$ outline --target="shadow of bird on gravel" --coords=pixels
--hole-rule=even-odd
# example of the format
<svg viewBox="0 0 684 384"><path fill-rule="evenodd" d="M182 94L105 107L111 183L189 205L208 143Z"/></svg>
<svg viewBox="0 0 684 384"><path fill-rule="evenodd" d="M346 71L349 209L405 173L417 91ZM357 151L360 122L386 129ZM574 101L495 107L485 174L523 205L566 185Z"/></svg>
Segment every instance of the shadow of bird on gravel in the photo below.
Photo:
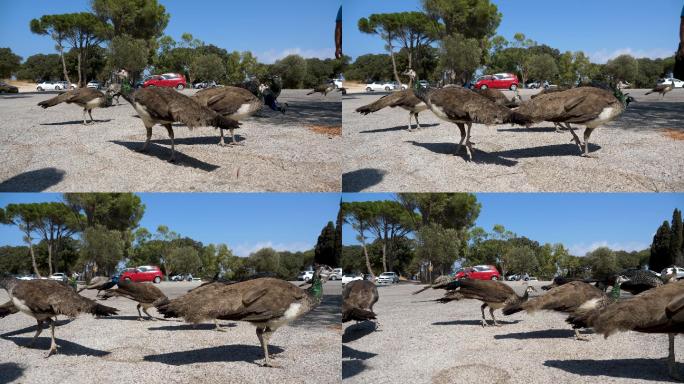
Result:
<svg viewBox="0 0 684 384"><path fill-rule="evenodd" d="M205 323L201 324L186 324L171 326L167 326L151 327L147 329L149 330L175 331L186 331L213 330L217 327L212 323ZM219 328L230 328L237 327L237 323L230 323L226 324L219 324Z"/></svg>
<svg viewBox="0 0 684 384"><path fill-rule="evenodd" d="M40 192L60 183L64 179L65 171L57 168L50 167L25 172L21 173L3 181L0 184L0 192Z"/></svg>
<svg viewBox="0 0 684 384"><path fill-rule="evenodd" d="M30 333L35 333L37 330L37 325L33 325L33 326L26 327L18 330L16 330L2 334L0 334L0 338L6 338L17 335L21 334ZM59 320L55 322L55 326L58 327L69 323L73 320L67 319L63 320Z"/></svg>
<svg viewBox="0 0 684 384"><path fill-rule="evenodd" d="M529 339L549 339L554 338L569 339L574 337L574 331L569 329L549 329L547 330L533 331L527 332L513 333L494 335L494 339L518 339L522 340Z"/></svg>
<svg viewBox="0 0 684 384"><path fill-rule="evenodd" d="M557 128L553 127L533 127L529 128L521 127L514 127L512 128L499 128L498 127L497 132L511 132L518 133L551 132L555 132Z"/></svg>
<svg viewBox="0 0 684 384"><path fill-rule="evenodd" d="M365 189L378 184L383 180L386 171L373 168L365 168L357 170L351 172L343 173L342 178L342 192L360 192Z"/></svg>
<svg viewBox="0 0 684 384"><path fill-rule="evenodd" d="M378 355L377 354L368 352L359 351L342 344L342 379L352 377L364 371L368 366L363 362Z"/></svg>
<svg viewBox="0 0 684 384"><path fill-rule="evenodd" d="M102 357L111 353L109 352L90 348L68 341L62 339L56 338L56 343L59 345L58 354L69 356L81 356L85 355L87 356ZM47 337L39 337L33 346L33 349L44 350L46 351L50 349L51 339L48 335ZM17 346L24 347L28 347L34 337L4 337L2 338L14 342Z"/></svg>
<svg viewBox="0 0 684 384"><path fill-rule="evenodd" d="M367 130L361 131L358 133L378 133L394 131L407 131L408 133L407 126L408 125L400 125L402 126L397 126L393 127L376 129L372 130ZM421 124L421 128L419 130L423 128L429 127L440 126L438 125L440 124L437 123L433 124Z"/></svg>
<svg viewBox="0 0 684 384"><path fill-rule="evenodd" d="M665 359L657 359L637 358L635 359L577 360L548 360L544 362L544 366L563 370L570 373L582 376L602 376L659 382L678 382L663 373L667 372Z"/></svg>
<svg viewBox="0 0 684 384"><path fill-rule="evenodd" d="M138 321L139 317L137 316L106 316L108 317L103 317L99 320L117 320L134 321Z"/></svg>
<svg viewBox="0 0 684 384"><path fill-rule="evenodd" d="M452 320L454 321L435 322L430 325L465 325L482 326L481 320ZM516 324L521 321L519 320L507 321L497 320L498 323L504 325Z"/></svg>
<svg viewBox="0 0 684 384"><path fill-rule="evenodd" d="M524 158L551 157L567 156L578 157L581 153L577 146L571 142L567 144L559 144L515 149L493 152L491 152L491 155L517 159ZM589 151L593 152L601 149L601 146L589 143Z"/></svg>
<svg viewBox="0 0 684 384"><path fill-rule="evenodd" d="M14 381L21 377L25 368L18 364L14 363L0 363L0 384L9 383Z"/></svg>
<svg viewBox="0 0 684 384"><path fill-rule="evenodd" d="M81 120L76 120L74 121L59 122L49 123L42 123L39 125L46 126L51 126L72 125L83 125L83 121ZM94 120L95 123L102 123L111 121L113 119L105 119L101 120Z"/></svg>
<svg viewBox="0 0 684 384"><path fill-rule="evenodd" d="M163 354L144 356L143 361L157 362L170 365L183 365L199 363L220 362L235 362L242 361L255 363L255 362L263 359L263 349L257 345L249 345L237 344L235 345L229 345L175 352ZM270 344L268 352L272 355L282 353L284 350L280 347Z"/></svg>
<svg viewBox="0 0 684 384"><path fill-rule="evenodd" d="M138 152L142 145L140 142L133 142L119 141L113 140L115 141L109 141L115 144L120 145L134 152L147 155L151 157L155 157L169 164L199 169L208 172L214 171L221 167L200 160L177 151L175 152L176 160L173 164L167 162L170 153L170 149L151 142L146 153Z"/></svg>
<svg viewBox="0 0 684 384"><path fill-rule="evenodd" d="M342 342L347 343L352 342L372 333L377 330L377 323L370 321L363 321L350 326L346 328L342 337Z"/></svg>
<svg viewBox="0 0 684 384"><path fill-rule="evenodd" d="M455 143L450 142L434 143L422 143L414 141L405 141L415 146L424 148L438 154L442 154L461 157L462 159L467 161L467 156L463 148L459 154L455 155L458 145ZM517 161L507 159L500 156L493 152L491 154L478 149L474 149L473 156L473 163L492 164L510 167L517 165Z"/></svg>

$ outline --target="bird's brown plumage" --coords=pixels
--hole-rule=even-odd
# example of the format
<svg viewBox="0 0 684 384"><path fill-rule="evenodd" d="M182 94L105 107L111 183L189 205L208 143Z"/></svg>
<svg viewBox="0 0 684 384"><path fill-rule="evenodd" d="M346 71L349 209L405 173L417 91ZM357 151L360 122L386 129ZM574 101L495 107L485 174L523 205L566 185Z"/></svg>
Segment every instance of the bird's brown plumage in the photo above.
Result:
<svg viewBox="0 0 684 384"><path fill-rule="evenodd" d="M76 104L84 108L83 115L84 124L87 124L86 119L86 111L91 118L91 122L94 122L91 112L95 108L107 107L110 104L108 99L105 94L97 90L89 88L76 88L62 93L50 99L38 103L38 105L45 109L62 103L72 104Z"/></svg>
<svg viewBox="0 0 684 384"><path fill-rule="evenodd" d="M519 106L519 103L515 96L512 100L508 99L503 92L497 89L489 88L484 89L479 89L475 90L475 92L489 99L499 105L504 106L508 108L511 108Z"/></svg>
<svg viewBox="0 0 684 384"><path fill-rule="evenodd" d="M103 300L113 297L119 296L127 298L138 303L137 308L139 315L139 320L142 320L142 315L139 310L142 309L149 319L153 319L153 316L148 313L146 310L160 303L168 301L166 295L158 288L151 283L141 283L123 280L119 282L116 288L108 289L103 296Z"/></svg>
<svg viewBox="0 0 684 384"><path fill-rule="evenodd" d="M652 90L644 94L648 95L652 93L657 93L661 94L661 99L667 93L673 90L674 88L674 82L672 81L673 82L669 82L656 85Z"/></svg>
<svg viewBox="0 0 684 384"><path fill-rule="evenodd" d="M376 112L384 108L388 107L392 108L399 107L409 112L409 121L408 130L411 130L411 117L414 117L418 128L420 128L420 125L418 121L418 114L423 111L427 110L428 106L423 101L416 97L413 88L390 93L382 97L374 102L356 109L355 111L364 115Z"/></svg>
<svg viewBox="0 0 684 384"><path fill-rule="evenodd" d="M263 100L245 88L228 86L222 87L205 89L198 92L192 97L202 105L206 106L222 116L239 121L252 115L261 109L264 104ZM224 141L223 128L220 128L220 140L219 145L224 145ZM232 139L231 144L237 144L234 134L234 129L230 129Z"/></svg>
<svg viewBox="0 0 684 384"><path fill-rule="evenodd" d="M422 288L412 293L414 295L422 292L426 290L431 288L434 289L446 289L446 286L450 283L454 281L453 277L449 275L441 275L434 279L433 283Z"/></svg>
<svg viewBox="0 0 684 384"><path fill-rule="evenodd" d="M19 312L19 310L15 307L13 302L11 300L1 305L0 306L0 318L3 318L9 315Z"/></svg>
<svg viewBox="0 0 684 384"><path fill-rule="evenodd" d="M567 313L573 312L586 302L593 299L607 299L606 294L601 290L587 283L580 281L572 281L551 289L545 294L531 299L521 305L521 309L531 313L541 310L550 310ZM505 312L503 314L511 314Z"/></svg>
<svg viewBox="0 0 684 384"><path fill-rule="evenodd" d="M218 128L231 130L239 127L239 123L235 120L222 116L211 109L202 105L192 98L169 88L162 88L155 87L139 89L130 94L122 93L122 95L136 110L143 121L147 132L147 139L141 151L147 150L152 134L152 128L156 123L165 126L171 139L172 149L171 161L175 161L175 147L172 123L177 122L183 123L191 129L200 126L212 126Z"/></svg>
<svg viewBox="0 0 684 384"><path fill-rule="evenodd" d="M320 84L316 86L313 90L306 94L309 95L316 93L321 93L325 96L327 96L327 92L328 93L332 92L335 88L335 85L332 83L323 83L325 84Z"/></svg>
<svg viewBox="0 0 684 384"><path fill-rule="evenodd" d="M353 320L360 321L375 319L376 315L373 311L373 305L377 302L379 297L377 288L374 283L366 280L356 280L347 284L344 289L342 296L343 300L342 309L342 321L345 322Z"/></svg>

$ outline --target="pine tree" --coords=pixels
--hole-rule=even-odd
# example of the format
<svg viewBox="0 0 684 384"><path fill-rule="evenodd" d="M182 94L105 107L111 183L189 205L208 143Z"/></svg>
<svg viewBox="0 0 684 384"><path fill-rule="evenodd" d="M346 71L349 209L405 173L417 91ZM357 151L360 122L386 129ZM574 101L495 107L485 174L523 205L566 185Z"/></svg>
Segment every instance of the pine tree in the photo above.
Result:
<svg viewBox="0 0 684 384"><path fill-rule="evenodd" d="M660 271L665 268L670 266L675 262L671 259L670 248L671 229L668 221L664 221L662 225L658 229L654 236L652 245L651 246L651 252L649 260L649 269L656 271Z"/></svg>
<svg viewBox="0 0 684 384"><path fill-rule="evenodd" d="M684 237L681 211L677 209L674 209L671 230L670 244L669 248L670 252L670 257L675 265L680 266L684 265L684 256L682 250L682 246L684 241Z"/></svg>
<svg viewBox="0 0 684 384"><path fill-rule="evenodd" d="M337 266L335 263L335 247L336 239L335 226L331 220L322 230L314 250L315 254L314 259L316 263L323 264L330 266Z"/></svg>
<svg viewBox="0 0 684 384"><path fill-rule="evenodd" d="M342 229L343 223L343 213L341 207L338 212L337 219L335 229L335 244L334 261L333 266L341 266L342 245L343 235Z"/></svg>

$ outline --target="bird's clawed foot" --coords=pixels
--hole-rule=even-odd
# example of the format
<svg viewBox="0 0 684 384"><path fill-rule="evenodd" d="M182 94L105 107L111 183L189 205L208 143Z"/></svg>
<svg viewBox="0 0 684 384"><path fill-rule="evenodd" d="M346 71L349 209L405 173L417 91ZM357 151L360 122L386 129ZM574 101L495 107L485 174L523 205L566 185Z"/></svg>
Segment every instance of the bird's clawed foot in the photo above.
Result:
<svg viewBox="0 0 684 384"><path fill-rule="evenodd" d="M599 158L598 155L589 153L584 152L586 153L582 153L581 157L597 159Z"/></svg>
<svg viewBox="0 0 684 384"><path fill-rule="evenodd" d="M282 368L282 366L278 364L276 364L272 362L265 362L262 366L262 367L275 368Z"/></svg>
<svg viewBox="0 0 684 384"><path fill-rule="evenodd" d="M227 145L232 146L244 146L245 144L246 143L234 141L232 141Z"/></svg>
<svg viewBox="0 0 684 384"><path fill-rule="evenodd" d="M55 343L53 343L50 348L47 355L46 354L45 358L49 358L51 355L56 354L58 353L57 349L59 346Z"/></svg>
<svg viewBox="0 0 684 384"><path fill-rule="evenodd" d="M587 342L591 340L587 337L579 335L576 335L575 338L575 340L580 341L587 341Z"/></svg>

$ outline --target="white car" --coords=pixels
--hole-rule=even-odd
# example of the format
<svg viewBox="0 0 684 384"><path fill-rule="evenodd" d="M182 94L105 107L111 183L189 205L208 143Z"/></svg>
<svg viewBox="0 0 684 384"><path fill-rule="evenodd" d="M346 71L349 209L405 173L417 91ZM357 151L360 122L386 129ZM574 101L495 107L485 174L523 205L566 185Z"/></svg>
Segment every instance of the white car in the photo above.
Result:
<svg viewBox="0 0 684 384"><path fill-rule="evenodd" d="M87 88L98 89L98 90L102 88L102 86L99 82L95 80L90 80L92 81L88 82L86 86Z"/></svg>
<svg viewBox="0 0 684 384"><path fill-rule="evenodd" d="M336 88L340 89L343 88L343 79L339 78L335 79L333 79L333 82Z"/></svg>
<svg viewBox="0 0 684 384"><path fill-rule="evenodd" d="M379 284L391 284L396 283L400 280L399 279L398 275L394 272L384 272L376 278L376 282Z"/></svg>
<svg viewBox="0 0 684 384"><path fill-rule="evenodd" d="M380 91L384 91L388 92L399 88L396 82L382 81L376 81L371 83L367 83L365 89L367 92ZM401 87L402 89L406 89L406 85L402 84Z"/></svg>
<svg viewBox="0 0 684 384"><path fill-rule="evenodd" d="M58 81L57 84L59 84L62 89L76 89L77 87L77 85L73 83L70 84L66 81Z"/></svg>
<svg viewBox="0 0 684 384"><path fill-rule="evenodd" d="M38 84L36 89L38 90L36 91L45 91L60 90L64 89L62 85L60 83L56 82L45 81L43 82Z"/></svg>
<svg viewBox="0 0 684 384"><path fill-rule="evenodd" d="M658 85L663 84L671 84L673 80L674 82L674 87L677 88L684 88L684 81L674 78L664 78L666 79L661 79L658 81Z"/></svg>
<svg viewBox="0 0 684 384"><path fill-rule="evenodd" d="M363 280L363 276L361 274L357 275L351 274L346 274L348 275L343 275L341 281L342 279L342 286L344 286L350 282L352 281L359 280Z"/></svg>
<svg viewBox="0 0 684 384"><path fill-rule="evenodd" d="M684 268L683 268L675 266L673 267L668 267L661 271L661 276L665 276L670 274L674 272L676 273L676 279L680 279L684 278Z"/></svg>
<svg viewBox="0 0 684 384"><path fill-rule="evenodd" d="M22 280L26 281L29 280L33 280L37 279L37 276L33 274L29 274L31 275L24 275L17 277L18 280Z"/></svg>
<svg viewBox="0 0 684 384"><path fill-rule="evenodd" d="M297 280L308 282L309 281L313 278L314 272L315 271L301 271L297 277Z"/></svg>
<svg viewBox="0 0 684 384"><path fill-rule="evenodd" d="M66 282L68 279L65 273L53 273L49 278L50 280L54 280Z"/></svg>
<svg viewBox="0 0 684 384"><path fill-rule="evenodd" d="M329 278L329 279L334 281L342 278L343 274L343 272L342 268L335 268Z"/></svg>

